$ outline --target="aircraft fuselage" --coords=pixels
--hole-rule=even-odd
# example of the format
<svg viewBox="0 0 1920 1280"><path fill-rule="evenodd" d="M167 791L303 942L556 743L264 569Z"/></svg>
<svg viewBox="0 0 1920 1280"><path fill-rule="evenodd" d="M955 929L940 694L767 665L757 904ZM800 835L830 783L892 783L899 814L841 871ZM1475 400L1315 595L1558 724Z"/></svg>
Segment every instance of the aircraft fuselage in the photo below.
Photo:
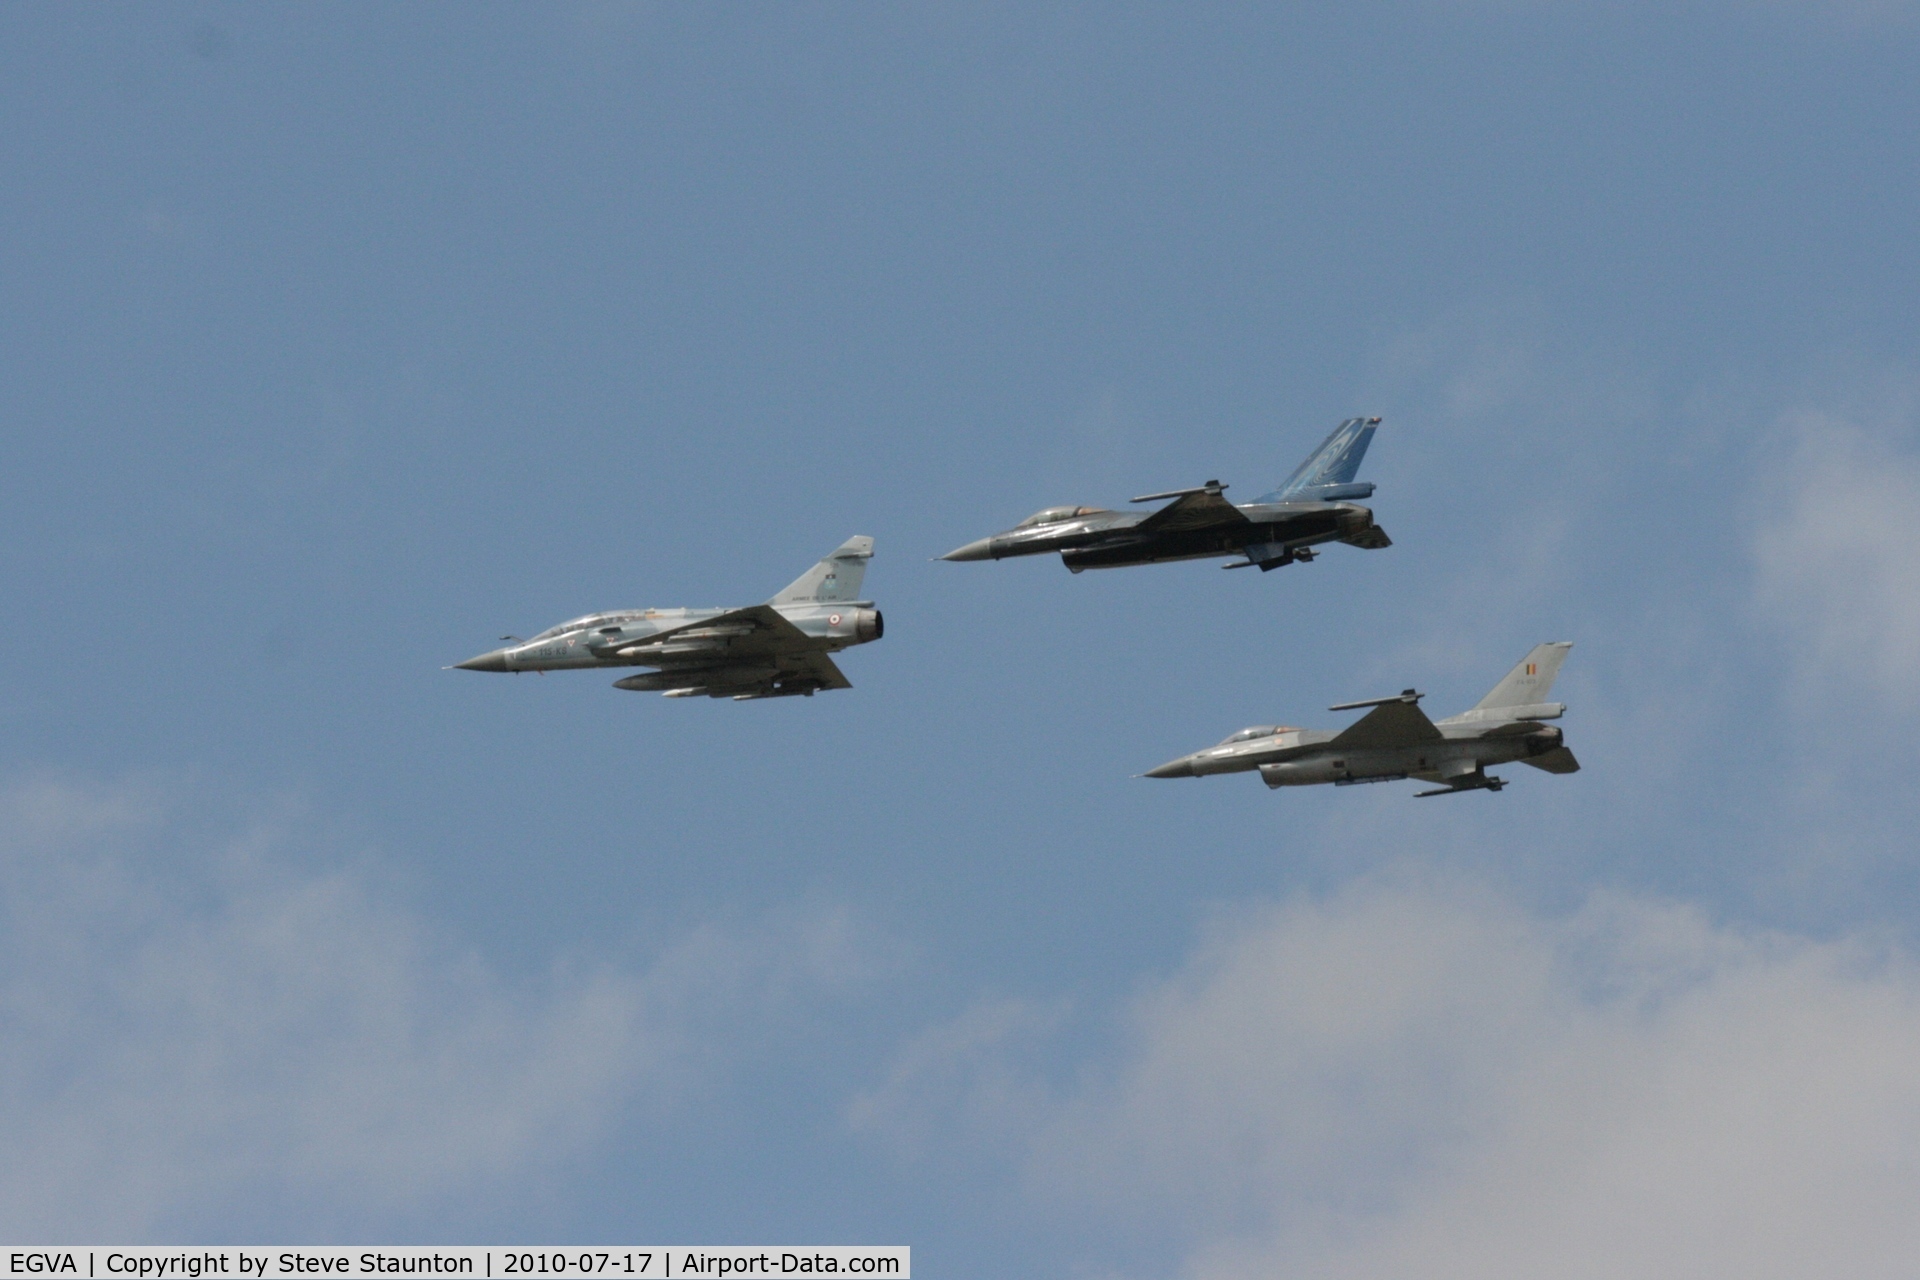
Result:
<svg viewBox="0 0 1920 1280"><path fill-rule="evenodd" d="M707 629L698 624L737 612L727 608L671 608L603 612L564 623L529 640L520 641L458 664L461 669L512 672L634 666L668 666L713 661L750 632L721 624ZM878 638L885 628L882 617L869 600L827 605L776 606L776 611L811 641L807 648L829 654Z"/></svg>
<svg viewBox="0 0 1920 1280"><path fill-rule="evenodd" d="M1097 511L1031 527L1017 527L969 544L942 558L957 561L997 559L1058 552L1070 570L1124 567L1154 563L1244 555L1249 562L1269 567L1311 557L1297 554L1320 544L1362 536L1375 525L1371 509L1351 502L1316 502L1257 503L1236 507L1246 520L1195 528L1139 528L1154 512Z"/></svg>
<svg viewBox="0 0 1920 1280"><path fill-rule="evenodd" d="M1150 778L1195 777L1257 770L1268 787L1374 782L1414 778L1432 781L1447 781L1498 765L1544 755L1564 745L1562 730L1553 726L1522 722L1497 725L1438 725L1442 738L1408 746L1343 748L1330 745L1338 735L1326 730L1284 729L1270 736L1203 749L1150 771Z"/></svg>

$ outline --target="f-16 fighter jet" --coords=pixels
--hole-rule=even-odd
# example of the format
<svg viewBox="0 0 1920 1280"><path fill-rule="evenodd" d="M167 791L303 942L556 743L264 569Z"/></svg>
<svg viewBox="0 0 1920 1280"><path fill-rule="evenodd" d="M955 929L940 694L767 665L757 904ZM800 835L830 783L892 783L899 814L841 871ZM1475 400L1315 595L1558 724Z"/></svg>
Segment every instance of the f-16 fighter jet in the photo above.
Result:
<svg viewBox="0 0 1920 1280"><path fill-rule="evenodd" d="M828 654L881 638L885 623L872 601L856 599L874 546L872 537L854 536L764 604L735 609L693 608L626 610L591 614L557 625L528 640L502 636L511 644L457 664L459 669L500 672L643 666L659 670L615 681L615 689L660 692L669 697L703 696L744 700L814 694L817 690L852 687Z"/></svg>
<svg viewBox="0 0 1920 1280"><path fill-rule="evenodd" d="M1371 510L1351 500L1370 496L1375 485L1353 480L1381 418L1352 418L1342 422L1281 487L1242 506L1224 500L1225 485L1213 479L1201 487L1135 497L1135 503L1174 499L1170 504L1148 514L1082 506L1051 506L1027 518L1010 530L971 542L940 558L951 561L972 561L1057 552L1072 572L1178 560L1241 556L1223 568L1258 567L1264 571L1315 558L1314 546L1336 540L1369 550L1387 547L1392 541L1374 522Z"/></svg>
<svg viewBox="0 0 1920 1280"><path fill-rule="evenodd" d="M1420 797L1503 788L1506 781L1485 772L1487 766L1517 761L1551 773L1572 773L1580 767L1558 728L1540 722L1562 716L1565 705L1544 701L1572 643L1552 642L1538 645L1472 709L1434 723L1417 706L1422 694L1410 689L1397 696L1336 705L1330 710L1373 709L1340 733L1281 726L1255 726L1238 731L1214 747L1168 762L1144 775L1157 778L1192 777L1257 769L1269 788L1334 782L1343 785L1415 778L1445 785L1416 793Z"/></svg>

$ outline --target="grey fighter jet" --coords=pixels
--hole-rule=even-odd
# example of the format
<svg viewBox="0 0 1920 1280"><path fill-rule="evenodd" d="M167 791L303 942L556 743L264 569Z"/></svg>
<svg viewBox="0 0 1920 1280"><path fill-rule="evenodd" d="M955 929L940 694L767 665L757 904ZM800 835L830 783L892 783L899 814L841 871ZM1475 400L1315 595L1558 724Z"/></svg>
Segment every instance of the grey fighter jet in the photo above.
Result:
<svg viewBox="0 0 1920 1280"><path fill-rule="evenodd" d="M1070 571L1227 556L1242 557L1223 568L1259 567L1263 572L1316 557L1315 545L1337 541L1367 549L1387 548L1392 541L1374 522L1371 510L1352 501L1372 495L1374 484L1353 480L1381 418L1373 417L1344 420L1281 487L1242 506L1224 500L1225 485L1214 479L1197 488L1146 495L1131 500L1136 503L1173 499L1168 505L1147 514L1083 506L1060 506L1045 508L1009 530L967 544L940 558L951 561L973 561L1058 552Z"/></svg>
<svg viewBox="0 0 1920 1280"><path fill-rule="evenodd" d="M1580 769L1559 728L1540 723L1563 715L1565 705L1544 701L1572 643L1552 642L1538 645L1472 709L1434 723L1417 706L1422 694L1410 689L1397 696L1336 705L1331 710L1371 708L1367 715L1338 733L1285 726L1255 726L1237 731L1216 746L1170 761L1144 775L1157 778L1194 777L1257 769L1269 788L1327 783L1345 785L1415 778L1445 785L1415 794L1420 797L1503 788L1506 781L1486 773L1486 767L1517 761L1551 773L1570 773Z"/></svg>
<svg viewBox="0 0 1920 1280"><path fill-rule="evenodd" d="M506 672L641 666L659 669L616 681L615 689L661 692L668 697L702 696L742 700L814 694L817 690L852 687L828 654L882 637L884 620L871 601L857 598L874 543L871 537L854 536L764 604L740 608L682 608L615 611L591 614L557 625L528 640L502 636L512 643L455 665L463 670Z"/></svg>

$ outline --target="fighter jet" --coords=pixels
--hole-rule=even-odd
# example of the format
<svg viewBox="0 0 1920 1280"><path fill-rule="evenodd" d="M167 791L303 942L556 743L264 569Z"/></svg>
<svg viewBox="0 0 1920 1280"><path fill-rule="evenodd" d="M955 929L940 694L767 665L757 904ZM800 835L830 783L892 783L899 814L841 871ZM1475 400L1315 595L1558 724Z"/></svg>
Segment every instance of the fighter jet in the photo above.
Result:
<svg viewBox="0 0 1920 1280"><path fill-rule="evenodd" d="M1445 785L1415 794L1421 797L1503 788L1507 782L1484 772L1488 766L1517 761L1551 773L1572 773L1580 768L1558 728L1540 722L1561 717L1566 706L1544 701L1572 642L1539 644L1472 709L1434 723L1417 706L1423 695L1411 688L1396 696L1339 704L1330 710L1373 709L1339 733L1272 725L1244 728L1211 748L1176 759L1149 771L1145 776L1157 778L1193 777L1257 769L1269 788L1324 783L1347 785L1415 778Z"/></svg>
<svg viewBox="0 0 1920 1280"><path fill-rule="evenodd" d="M972 561L1057 552L1070 571L1238 555L1242 558L1223 568L1259 567L1263 572L1317 557L1312 547L1335 540L1370 550L1392 545L1367 508L1351 500L1371 496L1375 485L1353 480L1381 418L1371 417L1344 420L1281 487L1241 506L1223 498L1227 486L1214 479L1199 487L1136 497L1134 504L1173 499L1170 504L1148 514L1077 505L1044 508L1007 531L971 542L940 558L951 561Z"/></svg>
<svg viewBox="0 0 1920 1280"><path fill-rule="evenodd" d="M699 696L744 700L814 694L817 690L853 687L828 654L881 638L885 622L871 600L856 599L875 543L871 537L854 536L764 604L735 609L693 608L626 610L589 614L550 628L527 640L506 636L510 644L456 664L459 669L504 672L643 666L659 670L615 681L615 689L658 692L669 698Z"/></svg>

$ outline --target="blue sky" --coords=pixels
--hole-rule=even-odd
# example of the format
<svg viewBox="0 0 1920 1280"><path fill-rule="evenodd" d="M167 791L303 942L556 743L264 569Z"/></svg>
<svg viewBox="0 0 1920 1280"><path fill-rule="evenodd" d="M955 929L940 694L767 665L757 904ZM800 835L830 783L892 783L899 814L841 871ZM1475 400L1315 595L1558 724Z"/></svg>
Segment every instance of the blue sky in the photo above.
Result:
<svg viewBox="0 0 1920 1280"><path fill-rule="evenodd" d="M1888 1275L1914 1250L1920 988L1908 725L1920 699L1920 254L1919 11L1906 4L1446 4L1357 7L44 6L1 14L0 573L19 659L6 671L0 1135L33 1158L0 1175L0 1230L39 1239L908 1242L927 1274L1138 1276L1452 1274L1788 1273L1809 1257ZM621 694L602 676L478 677L442 665L590 608L758 601L852 533L871 533L886 639L845 656L851 693L737 706ZM1153 783L1131 776L1252 722L1337 723L1322 707L1417 684L1441 711L1469 705L1533 642L1576 641L1560 687L1583 773L1420 806L1399 786L1271 794L1249 778ZM1270 489L1344 415L1385 417L1364 473L1394 547L1253 576L1196 564L1073 576L1051 561L951 566L928 559L1053 502L1108 503L1217 476L1247 495Z"/></svg>

